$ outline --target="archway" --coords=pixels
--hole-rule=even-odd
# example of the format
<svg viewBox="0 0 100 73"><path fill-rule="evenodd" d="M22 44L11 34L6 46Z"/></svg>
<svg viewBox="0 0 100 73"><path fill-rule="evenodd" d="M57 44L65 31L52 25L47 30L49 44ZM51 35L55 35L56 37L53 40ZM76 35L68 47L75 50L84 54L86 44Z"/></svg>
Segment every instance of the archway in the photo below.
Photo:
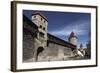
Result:
<svg viewBox="0 0 100 73"><path fill-rule="evenodd" d="M38 57L41 52L43 52L44 48L43 47L39 47L37 50L36 59L36 61L38 61Z"/></svg>

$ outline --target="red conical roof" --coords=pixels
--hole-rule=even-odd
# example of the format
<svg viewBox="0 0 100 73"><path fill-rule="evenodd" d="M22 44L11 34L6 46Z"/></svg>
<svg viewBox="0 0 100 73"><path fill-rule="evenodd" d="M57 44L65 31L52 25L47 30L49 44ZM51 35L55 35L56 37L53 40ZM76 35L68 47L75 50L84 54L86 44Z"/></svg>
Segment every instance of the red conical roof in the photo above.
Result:
<svg viewBox="0 0 100 73"><path fill-rule="evenodd" d="M70 37L76 37L75 33L72 31L70 35Z"/></svg>
<svg viewBox="0 0 100 73"><path fill-rule="evenodd" d="M72 31L70 35L73 36L76 34L73 32Z"/></svg>

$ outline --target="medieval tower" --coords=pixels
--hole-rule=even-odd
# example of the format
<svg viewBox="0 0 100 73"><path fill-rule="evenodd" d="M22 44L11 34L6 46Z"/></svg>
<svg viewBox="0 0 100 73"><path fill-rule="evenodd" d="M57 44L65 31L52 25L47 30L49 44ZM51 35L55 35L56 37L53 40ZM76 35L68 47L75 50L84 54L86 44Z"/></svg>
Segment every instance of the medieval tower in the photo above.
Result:
<svg viewBox="0 0 100 73"><path fill-rule="evenodd" d="M74 32L71 32L70 36L69 37L69 42L74 45L77 45L77 37Z"/></svg>
<svg viewBox="0 0 100 73"><path fill-rule="evenodd" d="M36 24L37 27L38 25L38 29L37 38L40 42L41 43L40 46L45 47L47 44L47 28L48 22L45 16L40 13L41 12L35 12L37 13L33 13L32 16L32 22Z"/></svg>
<svg viewBox="0 0 100 73"><path fill-rule="evenodd" d="M39 31L36 33L37 35L35 39L35 42L38 42L34 45L36 46L35 49L36 52L34 54L35 61L36 61L44 56L44 53L46 55L45 51L44 50L46 49L47 43L47 28L48 22L45 16L43 15L39 12L36 12L32 14L32 22L36 24L35 25L39 28L37 30Z"/></svg>

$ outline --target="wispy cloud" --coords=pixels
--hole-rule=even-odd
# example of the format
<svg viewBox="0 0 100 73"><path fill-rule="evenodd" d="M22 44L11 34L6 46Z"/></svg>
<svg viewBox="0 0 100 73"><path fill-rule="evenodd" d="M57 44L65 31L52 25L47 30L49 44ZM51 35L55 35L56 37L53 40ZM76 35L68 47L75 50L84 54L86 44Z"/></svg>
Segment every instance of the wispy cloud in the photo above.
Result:
<svg viewBox="0 0 100 73"><path fill-rule="evenodd" d="M49 31L49 33L50 33L57 36L68 36L72 31L76 33L78 35L84 35L88 33L87 31L89 30L89 26L90 24L88 20L78 20L78 21L70 23L71 24L66 24L66 26L63 26L65 27L59 30L56 29L52 31ZM59 27L59 26L58 25L58 27Z"/></svg>

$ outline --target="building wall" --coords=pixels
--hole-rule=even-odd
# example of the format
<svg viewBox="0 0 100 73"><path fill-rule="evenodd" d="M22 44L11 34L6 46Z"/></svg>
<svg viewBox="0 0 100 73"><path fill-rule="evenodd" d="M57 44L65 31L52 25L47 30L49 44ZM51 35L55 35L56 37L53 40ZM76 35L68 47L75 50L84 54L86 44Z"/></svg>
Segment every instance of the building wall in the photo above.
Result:
<svg viewBox="0 0 100 73"><path fill-rule="evenodd" d="M72 52L72 50L70 48L57 44L50 42L48 45L48 46L43 47L43 51L39 53L38 56L37 55L37 54L36 54L39 47L41 47L41 44L38 39L37 39L31 36L33 35L30 34L24 34L23 37L24 35L23 40L23 61L26 62L32 62L36 61L35 58L36 60L36 56L37 57L37 61L54 61L67 60L67 57L71 56Z"/></svg>
<svg viewBox="0 0 100 73"><path fill-rule="evenodd" d="M33 61L34 53L35 48L34 44L34 40L30 34L26 34L28 35L24 34L23 37L23 62L28 61Z"/></svg>
<svg viewBox="0 0 100 73"><path fill-rule="evenodd" d="M41 53L44 51L45 47L41 46L43 44L35 37L31 37L33 36L29 33L27 34L23 34L23 62L32 62L36 61L36 57L37 59L40 58L38 56L45 56L44 55L44 53ZM40 55L37 56L37 52L39 47L42 47L43 49L43 51L38 54Z"/></svg>
<svg viewBox="0 0 100 73"><path fill-rule="evenodd" d="M51 58L48 60L52 61L56 61L59 60L57 61L63 60L68 57L71 56L72 52L72 50L66 46L64 46L54 43L49 43L47 50L48 50L48 54L47 55Z"/></svg>

